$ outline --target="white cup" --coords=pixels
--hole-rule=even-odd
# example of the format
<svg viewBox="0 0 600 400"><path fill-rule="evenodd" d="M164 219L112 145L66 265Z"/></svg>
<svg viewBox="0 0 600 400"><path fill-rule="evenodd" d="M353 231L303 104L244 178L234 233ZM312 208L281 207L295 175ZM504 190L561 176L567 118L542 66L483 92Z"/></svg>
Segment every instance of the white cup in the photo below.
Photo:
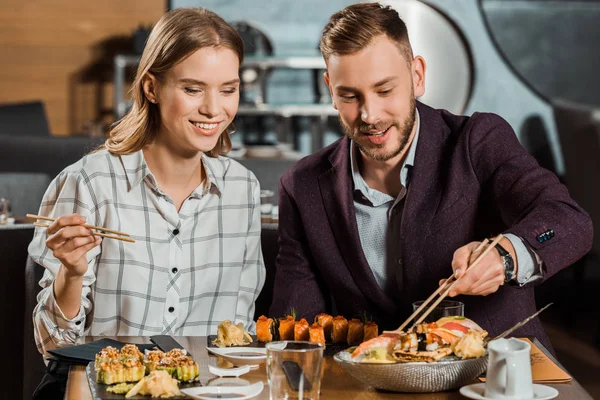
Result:
<svg viewBox="0 0 600 400"><path fill-rule="evenodd" d="M489 356L485 389L485 397L492 399L528 399L533 398L533 385L530 358L530 351L531 347L529 343L515 338L508 339L498 339L489 343L488 350Z"/></svg>

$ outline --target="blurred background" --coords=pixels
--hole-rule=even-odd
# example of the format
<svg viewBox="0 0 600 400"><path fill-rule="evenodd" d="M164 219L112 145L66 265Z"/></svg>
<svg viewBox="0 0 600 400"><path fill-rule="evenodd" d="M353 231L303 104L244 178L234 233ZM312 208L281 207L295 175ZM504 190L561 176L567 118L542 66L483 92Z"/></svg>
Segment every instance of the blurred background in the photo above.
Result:
<svg viewBox="0 0 600 400"><path fill-rule="evenodd" d="M246 61L241 70L242 95L232 155L255 172L261 183L266 201L273 203L266 218L276 223L277 179L294 161L340 138L341 132L322 77L324 64L317 49L321 31L331 14L354 2L346 0L106 0L98 3L69 0L0 0L0 199L0 252L9 272L1 293L8 296L30 295L23 303L31 302L31 282L23 277L27 245L31 232L19 217L36 210L48 183L58 172L104 141L111 124L124 115L130 106L128 90L150 29L165 11L178 7L203 6L219 14L238 29L246 44ZM600 198L597 179L600 164L600 0L398 0L385 2L395 7L408 25L414 52L427 61L426 93L420 100L428 105L462 114L484 111L500 114L512 125L520 141L542 166L555 172L598 225ZM557 357L593 396L600 398L600 314L598 310L600 275L598 260L599 240L595 238L593 251L581 261L536 288L538 304L556 303L541 316L553 340ZM2 318L25 326L26 333L10 333L10 338L32 355L28 324L29 310L3 305ZM25 381L22 390L26 399L32 383ZM27 358L22 367L29 369Z"/></svg>

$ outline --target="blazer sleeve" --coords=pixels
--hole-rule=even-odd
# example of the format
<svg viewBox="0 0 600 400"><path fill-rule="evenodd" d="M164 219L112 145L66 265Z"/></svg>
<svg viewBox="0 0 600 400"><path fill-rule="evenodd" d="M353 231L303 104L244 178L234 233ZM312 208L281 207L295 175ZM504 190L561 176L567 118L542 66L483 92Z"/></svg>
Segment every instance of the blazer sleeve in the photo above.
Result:
<svg viewBox="0 0 600 400"><path fill-rule="evenodd" d="M288 191L284 182L286 175L279 182L279 251L276 261L276 268L273 299L269 314L274 317L280 317L286 315L292 306L296 311L298 317L311 318L327 309L325 298L319 276L315 271L315 264L312 258L302 221L301 213L293 197Z"/></svg>
<svg viewBox="0 0 600 400"><path fill-rule="evenodd" d="M490 190L503 221L508 228L505 233L511 233L523 239L524 244L536 253L542 260L542 275L544 280L583 257L591 249L593 237L593 229L590 217L570 196L567 189L553 173L539 166L536 160L522 147L510 125L499 116L492 114L474 114L471 119L472 126L468 133L469 152L473 170L483 190Z"/></svg>

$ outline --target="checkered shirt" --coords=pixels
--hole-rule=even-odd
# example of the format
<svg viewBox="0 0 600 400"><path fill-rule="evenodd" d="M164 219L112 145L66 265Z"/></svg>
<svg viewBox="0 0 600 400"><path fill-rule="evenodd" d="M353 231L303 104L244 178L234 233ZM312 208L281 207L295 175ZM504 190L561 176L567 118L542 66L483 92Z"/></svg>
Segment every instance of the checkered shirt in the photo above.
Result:
<svg viewBox="0 0 600 400"><path fill-rule="evenodd" d="M248 331L254 331L254 303L264 283L265 269L260 244L260 187L255 175L237 162L224 157L213 158L203 155L202 159L207 171L208 184L199 186L184 202L179 212L168 195L160 190L140 151L129 155L116 156L104 150L86 156L60 173L52 182L44 195L39 214L52 217L77 213L86 217L87 223L129 233L136 243L107 239L87 254L88 269L84 276L80 312L72 319L65 318L54 297L53 283L61 263L45 245L46 229L37 228L29 249L30 256L46 269L40 283L42 289L37 298L38 303L33 312L35 339L40 352L77 343L85 335L146 336L164 334L187 336L202 336L216 333L217 325L225 319L242 323Z"/></svg>

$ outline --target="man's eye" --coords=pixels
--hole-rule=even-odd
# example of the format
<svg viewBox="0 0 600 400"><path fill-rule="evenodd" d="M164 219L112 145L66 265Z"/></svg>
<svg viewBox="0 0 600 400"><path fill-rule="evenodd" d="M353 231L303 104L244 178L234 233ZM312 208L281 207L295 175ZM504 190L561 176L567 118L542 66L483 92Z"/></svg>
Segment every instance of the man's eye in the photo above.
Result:
<svg viewBox="0 0 600 400"><path fill-rule="evenodd" d="M355 97L357 96L351 95L343 95L339 97L343 98L342 99L342 100L347 101L351 101L357 98Z"/></svg>
<svg viewBox="0 0 600 400"><path fill-rule="evenodd" d="M222 90L222 94L223 93L227 95L235 94L237 92L237 88L229 88Z"/></svg>
<svg viewBox="0 0 600 400"><path fill-rule="evenodd" d="M387 89L389 90L383 90L379 91L379 94L382 95L386 95L391 93L392 91L392 89Z"/></svg>

